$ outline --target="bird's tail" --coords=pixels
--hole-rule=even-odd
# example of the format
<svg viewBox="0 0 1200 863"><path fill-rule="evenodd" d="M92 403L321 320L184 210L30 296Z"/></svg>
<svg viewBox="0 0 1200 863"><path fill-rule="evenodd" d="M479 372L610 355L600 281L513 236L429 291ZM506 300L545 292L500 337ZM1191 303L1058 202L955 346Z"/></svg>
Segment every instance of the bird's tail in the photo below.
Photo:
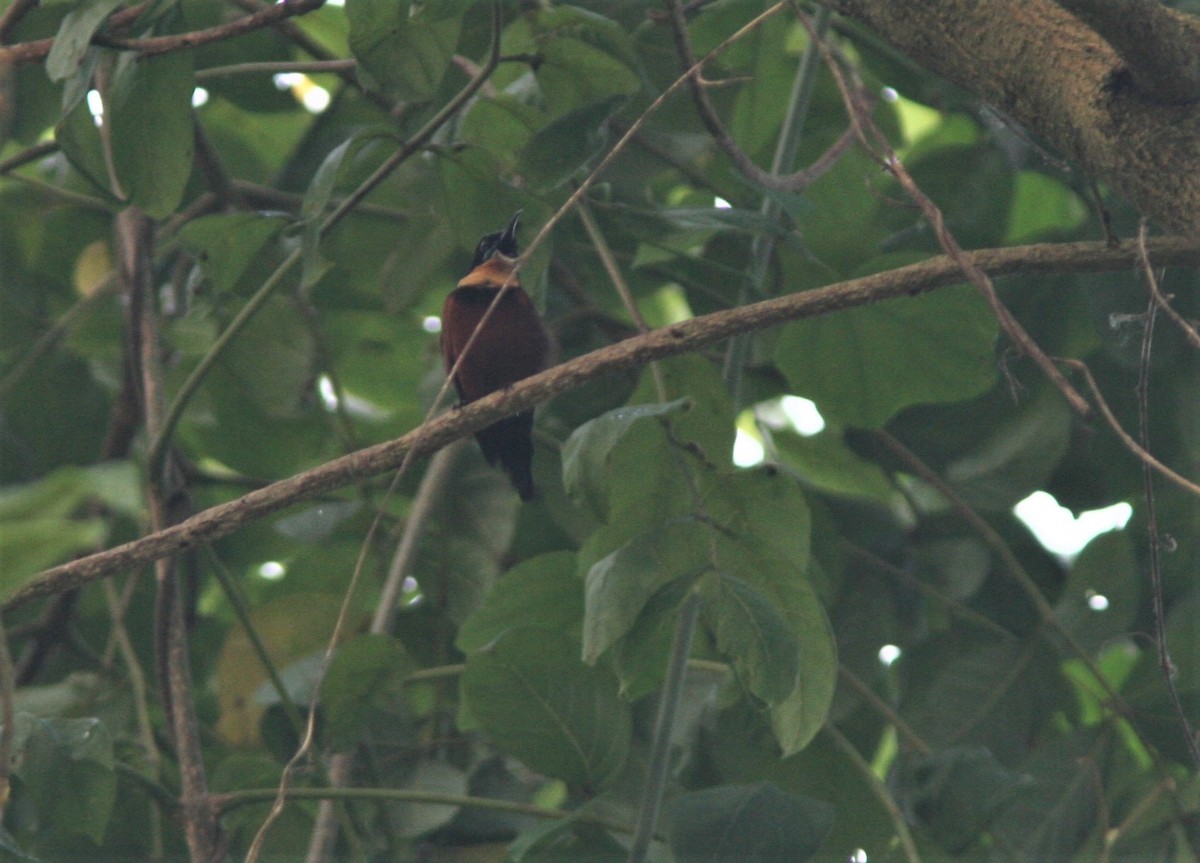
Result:
<svg viewBox="0 0 1200 863"><path fill-rule="evenodd" d="M508 475L522 500L529 501L534 497L535 491L532 473L533 446L532 441L533 412L525 412L502 420L477 432L476 437L485 459L491 464L500 466Z"/></svg>

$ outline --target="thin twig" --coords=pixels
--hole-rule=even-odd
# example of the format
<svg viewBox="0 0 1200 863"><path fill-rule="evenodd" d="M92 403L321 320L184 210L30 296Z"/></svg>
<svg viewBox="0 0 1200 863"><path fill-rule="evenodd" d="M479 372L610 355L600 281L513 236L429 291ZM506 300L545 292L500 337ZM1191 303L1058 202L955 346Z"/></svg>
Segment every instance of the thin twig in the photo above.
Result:
<svg viewBox="0 0 1200 863"><path fill-rule="evenodd" d="M1140 445L1121 425L1104 398L1089 368L1082 361L1071 359L1060 359L1059 362L1078 373L1083 377L1101 415L1124 445L1140 460L1166 478L1193 495L1200 496L1200 485L1173 470Z"/></svg>
<svg viewBox="0 0 1200 863"><path fill-rule="evenodd" d="M8 634L0 618L0 819L5 814L11 793L9 770L12 763L12 745L16 729L14 719L15 670L8 642Z"/></svg>
<svg viewBox="0 0 1200 863"><path fill-rule="evenodd" d="M861 776L866 781L877 799L888 813L890 817L900 844L909 863L920 863L921 858L910 833L903 813L886 786L876 775L871 766L848 739L831 723L826 722L824 729L837 748L849 759Z"/></svg>
<svg viewBox="0 0 1200 863"><path fill-rule="evenodd" d="M701 598L697 587L693 584L678 612L665 681L659 696L659 703L651 745L651 759L647 767L634 835L627 857L627 863L643 863L654 835L665 789L669 760L671 735L682 695L689 656L701 606Z"/></svg>
<svg viewBox="0 0 1200 863"><path fill-rule="evenodd" d="M397 602L406 577L411 573L419 540L424 535L427 522L445 491L454 465L464 448L460 441L438 451L433 457L414 498L404 525L404 531L388 570L369 630L373 634L387 634L391 630ZM318 808L306 858L314 863L326 859L332 851L337 834L335 799L322 800ZM327 785L334 788L345 787L353 773L354 755L353 751L338 754L332 757Z"/></svg>
<svg viewBox="0 0 1200 863"><path fill-rule="evenodd" d="M157 781L161 778L162 760L149 710L149 694L145 674L124 622L124 604L112 579L105 579L102 584L112 626L112 638L124 664L130 685L139 740L150 779ZM150 853L153 858L161 858L163 851L162 820L157 806L151 804L146 831L150 836Z"/></svg>
<svg viewBox="0 0 1200 863"><path fill-rule="evenodd" d="M900 738L908 743L909 747L923 756L930 756L934 750L899 714L892 706L885 701L869 686L840 661L837 670L844 681L871 705L876 712L895 728Z"/></svg>
<svg viewBox="0 0 1200 863"><path fill-rule="evenodd" d="M1157 276L1146 252L1147 233L1147 219L1142 218L1136 240L1138 251L1139 263L1152 299L1159 309L1166 313L1179 327L1190 345L1200 351L1200 333L1193 324L1189 322L1173 308L1170 302L1172 298L1162 293Z"/></svg>
<svg viewBox="0 0 1200 863"><path fill-rule="evenodd" d="M1159 532L1153 470L1149 462L1142 460L1143 491L1146 504L1149 562L1152 605L1154 613L1154 631L1159 667L1179 725L1196 768L1200 770L1200 748L1176 686L1177 670L1171 658L1167 636L1160 554L1163 542ZM1139 363L1139 378L1136 390L1139 422L1139 443L1143 450L1150 452L1149 409L1149 389L1154 327L1161 298L1153 268L1144 262L1143 267L1150 295L1144 320L1144 330ZM1147 223L1143 217L1139 231L1139 248L1144 248Z"/></svg>
<svg viewBox="0 0 1200 863"><path fill-rule="evenodd" d="M943 606L948 613L991 634L1004 639L1012 639L1015 634L956 599L947 595L932 585L864 548L843 539L843 544L850 553L875 569L901 582Z"/></svg>
<svg viewBox="0 0 1200 863"><path fill-rule="evenodd" d="M740 172L754 185L767 189L795 194L804 190L833 165L849 143L849 138L839 139L822 158L807 169L783 175L762 170L737 143L722 122L705 89L706 85L700 74L702 63L698 64L688 35L685 14L678 0L667 0L668 17L678 53L688 71L687 81L700 117L713 139L729 157Z"/></svg>

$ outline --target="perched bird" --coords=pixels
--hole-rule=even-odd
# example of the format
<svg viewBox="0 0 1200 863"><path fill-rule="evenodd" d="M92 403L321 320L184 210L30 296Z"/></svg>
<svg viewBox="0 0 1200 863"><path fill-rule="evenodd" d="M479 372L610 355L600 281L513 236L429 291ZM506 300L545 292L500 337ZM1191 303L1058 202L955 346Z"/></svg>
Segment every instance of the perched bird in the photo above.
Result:
<svg viewBox="0 0 1200 863"><path fill-rule="evenodd" d="M480 322L511 275L511 281L454 375L454 383L463 405L507 387L544 369L550 341L534 306L514 274L515 260L519 255L516 234L521 212L517 212L503 231L484 236L477 245L470 269L446 299L443 307L441 344L447 373L451 373ZM498 421L475 434L486 461L504 468L522 499L528 501L535 495L531 470L533 411L526 411Z"/></svg>

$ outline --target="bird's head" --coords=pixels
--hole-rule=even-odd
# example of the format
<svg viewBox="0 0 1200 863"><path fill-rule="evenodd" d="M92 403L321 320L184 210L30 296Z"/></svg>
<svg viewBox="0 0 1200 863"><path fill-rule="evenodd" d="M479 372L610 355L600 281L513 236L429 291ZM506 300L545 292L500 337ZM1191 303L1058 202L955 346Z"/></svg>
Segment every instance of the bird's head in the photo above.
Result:
<svg viewBox="0 0 1200 863"><path fill-rule="evenodd" d="M519 210L513 216L506 228L501 232L490 233L481 238L476 247L471 266L471 270L497 255L501 255L511 260L516 259L519 254L519 249L516 239L516 232L523 211Z"/></svg>

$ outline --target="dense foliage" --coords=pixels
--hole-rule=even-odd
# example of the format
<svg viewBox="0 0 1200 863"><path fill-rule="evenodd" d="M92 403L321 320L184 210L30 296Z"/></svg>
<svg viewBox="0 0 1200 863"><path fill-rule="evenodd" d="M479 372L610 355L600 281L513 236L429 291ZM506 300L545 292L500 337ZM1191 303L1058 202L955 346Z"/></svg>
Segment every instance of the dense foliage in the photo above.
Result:
<svg viewBox="0 0 1200 863"><path fill-rule="evenodd" d="M245 856L314 708L316 745L290 781L296 796L265 835L264 857L302 859L319 823L338 828L335 859L435 859L468 845L496 860L625 860L654 756L669 758L653 860L1200 860L1200 781L1155 648L1154 573L1184 712L1200 716L1200 510L1195 495L1156 475L1153 525L1142 463L1099 417L1080 418L1028 358L1016 354L976 287L962 284L769 328L628 374L596 376L538 409L534 501L525 505L470 441L405 471L307 500L179 554L172 567L125 572L6 612L11 784L0 839L4 859L182 859L204 845L188 832L207 812L178 807L182 783L208 790L228 855ZM667 13L645 1L560 3L349 0L177 51L169 40L262 12L258 3L61 1L22 10L4 40L15 47L54 37L49 53L0 69L0 596L9 597L46 567L121 542L421 425L443 381L436 317L478 239L522 208L525 245L684 68ZM614 267L650 328L892 269L941 253L930 222L863 147L850 146L806 189L766 191L735 168L683 87L668 97L523 265L522 278L566 360L639 332L610 271ZM984 106L836 16L824 27L875 97L872 115L964 249L1104 239L1089 179ZM1147 348L1147 284L1139 266L1110 272L1015 275L996 281L1000 298L1048 355L1084 360L1120 424L1136 438L1142 401L1151 452L1181 475L1200 477L1200 362L1183 329L1160 313ZM730 136L759 166L770 166L791 111L801 122L792 171L815 162L847 133L848 111L794 11L786 5L708 62L705 89ZM1129 503L1133 518L1067 558L1045 550L1012 509L1039 489L1076 512ZM687 31L702 57L766 8L756 0L688 4ZM650 742L673 644L695 611L695 634L665 753ZM187 635L194 691L163 698L171 624ZM1157 274L1184 319L1200 315L1193 269ZM335 752L351 787L376 790L320 809ZM1136 236L1139 216L1117 197L1103 201L1118 237ZM322 680L322 658L358 566L343 638ZM489 63L497 7L500 59L480 88L444 116ZM338 207L390 158L399 163L350 210ZM376 609L387 579L404 579L392 621ZM797 396L813 401L824 427L798 427ZM178 746L181 722L197 731L199 763ZM735 436L764 454L733 461Z"/></svg>

